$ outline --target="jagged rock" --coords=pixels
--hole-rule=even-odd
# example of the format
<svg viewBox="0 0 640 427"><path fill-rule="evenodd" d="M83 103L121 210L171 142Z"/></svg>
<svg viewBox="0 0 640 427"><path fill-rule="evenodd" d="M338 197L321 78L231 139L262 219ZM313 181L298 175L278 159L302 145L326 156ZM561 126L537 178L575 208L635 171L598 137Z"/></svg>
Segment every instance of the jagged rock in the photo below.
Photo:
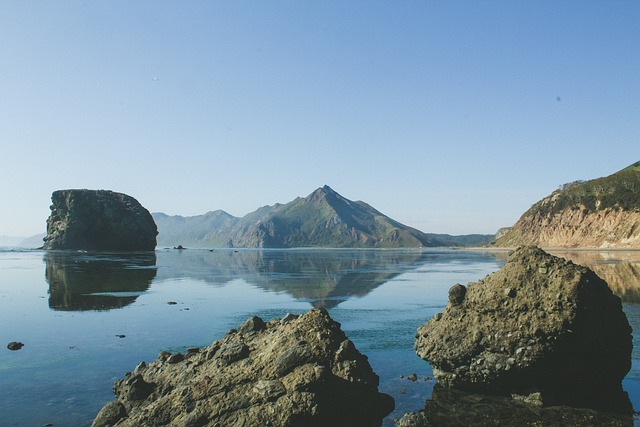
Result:
<svg viewBox="0 0 640 427"><path fill-rule="evenodd" d="M127 195L106 190L59 190L52 193L51 213L47 221L47 235L44 239L43 249L97 250L120 251L139 251L154 250L156 245L157 227L150 213L135 199Z"/></svg>
<svg viewBox="0 0 640 427"><path fill-rule="evenodd" d="M475 391L524 396L547 405L563 404L627 413L633 410L620 382L631 367L632 337L630 328L619 298L613 295L605 282L589 269L550 255L536 247L521 247L512 254L500 270L467 287L465 293L458 289L453 292L454 297L443 311L418 329L415 346L417 354L433 366L434 376L440 384Z"/></svg>
<svg viewBox="0 0 640 427"><path fill-rule="evenodd" d="M314 309L301 316L287 315L283 320L275 319L266 323L257 317L253 317L204 349L192 349L172 363L171 354L163 352L156 361L148 365L142 363L113 386L117 400L106 405L100 412L93 423L94 427L113 425L117 423L118 427L167 425L196 426L270 426L274 427L295 426L380 426L382 420L393 408L393 398L377 392L378 378L371 368L366 357L360 353L324 309Z"/></svg>

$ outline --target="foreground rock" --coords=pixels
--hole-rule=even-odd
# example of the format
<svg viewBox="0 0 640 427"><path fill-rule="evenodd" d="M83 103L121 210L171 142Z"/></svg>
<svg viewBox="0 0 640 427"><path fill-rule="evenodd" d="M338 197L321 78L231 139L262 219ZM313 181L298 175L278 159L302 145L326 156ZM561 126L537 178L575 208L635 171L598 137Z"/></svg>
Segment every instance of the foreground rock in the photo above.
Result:
<svg viewBox="0 0 640 427"><path fill-rule="evenodd" d="M135 199L127 195L106 190L57 190L52 195L51 214L47 221L47 235L44 239L45 243L43 249L99 250L112 251L141 251L154 250L156 245L157 228L150 213Z"/></svg>
<svg viewBox="0 0 640 427"><path fill-rule="evenodd" d="M333 321L324 309L315 309L302 316L290 315L264 323L259 317L250 318L236 330L232 330L222 339L203 349L193 349L184 354L161 353L158 360L146 366L143 362L114 385L116 400L106 405L94 421L93 426L150 426L165 425L188 426L380 426L383 417L390 413L394 405L392 397L377 392L378 379L366 359L343 334L338 323Z"/></svg>
<svg viewBox="0 0 640 427"><path fill-rule="evenodd" d="M549 405L561 404L626 413L633 411L630 402L620 383L630 368L632 344L631 330L618 297L614 296L606 283L590 270L550 255L535 247L523 247L515 251L499 271L467 287L456 285L450 291L450 301L444 311L418 329L415 347L418 354L433 366L434 376L440 384L469 390L519 396L525 402Z"/></svg>
<svg viewBox="0 0 640 427"><path fill-rule="evenodd" d="M484 427L507 426L530 427L551 426L564 427L569 426L632 427L634 420L632 415L615 414L583 408L576 408L564 406L543 407L530 405L502 396L467 393L458 389L436 385L431 398L426 403L423 411L404 415L400 420L396 421L397 427L437 427L441 426L456 427Z"/></svg>

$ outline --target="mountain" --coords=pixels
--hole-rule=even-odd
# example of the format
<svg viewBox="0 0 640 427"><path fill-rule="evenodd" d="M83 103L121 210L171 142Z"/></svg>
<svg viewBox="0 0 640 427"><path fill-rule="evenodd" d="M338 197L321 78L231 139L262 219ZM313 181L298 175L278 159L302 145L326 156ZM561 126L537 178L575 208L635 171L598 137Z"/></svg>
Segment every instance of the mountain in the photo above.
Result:
<svg viewBox="0 0 640 427"><path fill-rule="evenodd" d="M346 199L328 186L323 186L306 197L299 197L289 203L263 207L241 218L234 217L223 211L210 212L204 215L191 217L170 216L160 213L152 214L159 230L158 241L159 246L216 247L273 248L313 247L364 248L389 248L412 247L457 246L469 236L455 236L427 234L393 220L362 201L353 201ZM494 236L484 236L482 244L488 243Z"/></svg>
<svg viewBox="0 0 640 427"><path fill-rule="evenodd" d="M188 217L178 216L169 216L163 213L152 213L153 218L158 227L159 233L157 237L157 247L182 245L186 247L229 247L229 239L228 234L232 226L241 220L221 210L217 210L201 215Z"/></svg>
<svg viewBox="0 0 640 427"><path fill-rule="evenodd" d="M24 237L12 236L0 235L0 247L15 247L19 245L24 239Z"/></svg>
<svg viewBox="0 0 640 427"><path fill-rule="evenodd" d="M586 181L576 181L563 185L551 194L533 205L506 234L496 240L496 246L509 247L523 245L536 245L546 247L626 248L640 246L640 162L637 162L609 176Z"/></svg>

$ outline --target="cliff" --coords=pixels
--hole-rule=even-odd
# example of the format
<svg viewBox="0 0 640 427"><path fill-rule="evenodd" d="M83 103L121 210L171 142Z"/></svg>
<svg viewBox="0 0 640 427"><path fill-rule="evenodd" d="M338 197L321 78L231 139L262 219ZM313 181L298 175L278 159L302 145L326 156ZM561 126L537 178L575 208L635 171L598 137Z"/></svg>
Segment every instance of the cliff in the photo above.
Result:
<svg viewBox="0 0 640 427"><path fill-rule="evenodd" d="M496 246L511 247L522 245L536 245L546 247L564 247L619 248L640 247L640 161L610 176L587 181L577 181L564 185L547 197L533 205L516 223L512 228L496 241Z"/></svg>
<svg viewBox="0 0 640 427"><path fill-rule="evenodd" d="M71 189L54 191L52 195L51 213L47 221L47 232L43 249L92 250L100 251L141 251L154 250L156 245L157 228L150 213L134 198L125 194L104 190Z"/></svg>

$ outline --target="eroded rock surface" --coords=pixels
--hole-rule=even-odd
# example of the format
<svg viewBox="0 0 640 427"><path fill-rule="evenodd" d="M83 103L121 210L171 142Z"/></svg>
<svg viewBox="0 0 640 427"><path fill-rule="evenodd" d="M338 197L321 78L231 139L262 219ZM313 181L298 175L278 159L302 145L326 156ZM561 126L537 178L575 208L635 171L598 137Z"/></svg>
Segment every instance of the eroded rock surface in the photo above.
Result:
<svg viewBox="0 0 640 427"><path fill-rule="evenodd" d="M53 191L52 198L51 213L47 221L47 235L44 239L43 249L97 250L112 251L143 251L154 250L156 245L157 227L150 213L134 198L125 194L104 190L73 189Z"/></svg>
<svg viewBox="0 0 640 427"><path fill-rule="evenodd" d="M627 413L632 411L628 397L622 390L621 381L630 368L632 344L631 329L622 308L620 299L613 294L605 282L589 269L550 255L536 247L521 247L512 254L500 270L475 283L469 284L464 292L458 284L450 291L450 301L445 310L419 328L415 346L417 354L433 366L434 376L441 385L476 391L521 396L523 401L548 405L564 404Z"/></svg>
<svg viewBox="0 0 640 427"><path fill-rule="evenodd" d="M158 360L148 365L142 363L114 385L116 400L106 405L94 421L93 426L154 426L165 425L188 426L380 426L383 417L390 413L394 405L392 398L377 391L378 378L371 368L366 357L359 352L324 309L315 309L301 316L289 314L282 319L275 319L266 323L258 317L250 318L236 330L231 330L225 337L202 349L191 349L185 354L161 353Z"/></svg>

